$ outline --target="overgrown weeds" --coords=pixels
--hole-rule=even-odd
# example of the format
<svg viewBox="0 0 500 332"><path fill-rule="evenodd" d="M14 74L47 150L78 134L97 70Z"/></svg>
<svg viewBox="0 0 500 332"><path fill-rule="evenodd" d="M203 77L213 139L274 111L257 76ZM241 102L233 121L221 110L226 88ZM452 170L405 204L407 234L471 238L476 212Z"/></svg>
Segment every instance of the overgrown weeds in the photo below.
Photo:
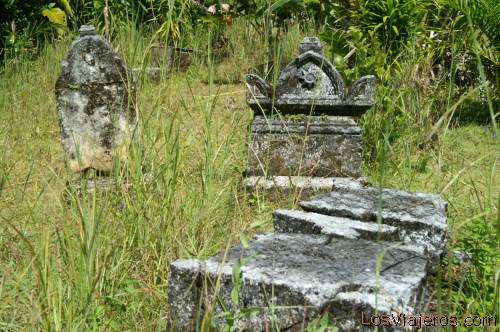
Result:
<svg viewBox="0 0 500 332"><path fill-rule="evenodd" d="M245 242L257 228L269 229L270 212L277 206L293 206L295 200L274 202L260 196L248 198L240 188L241 175L245 168L247 128L252 116L244 97L243 74L254 71L275 82L279 71L295 54L298 42L307 32L314 33L314 25L302 26L291 24L285 28L271 30L272 46L244 19L234 19L230 28L224 29L226 57L219 63L213 62L213 40L196 31L178 43L190 43L202 51L193 65L185 72L174 72L156 85L146 79L140 82L138 102L139 130L127 163L113 172L114 190L64 195L68 181L75 181L64 165L53 95L53 87L71 35L44 47L38 59L15 58L6 63L0 82L0 258L3 268L0 277L0 329L9 331L26 330L163 330L165 326L166 288L168 281L168 263L178 258L206 257L237 241ZM465 33L481 43L473 47L475 79L465 85L456 83L461 70L456 56L463 53L463 44L441 48L444 39L462 42L463 35L439 31L440 38L409 30L387 58L376 35L381 31L356 25L345 29L342 35L346 41L342 46L328 28L322 29L324 40L329 42L324 52L335 51L334 62L348 81L373 71L379 78L376 104L362 119L365 174L375 186L383 175L384 186L440 193L449 201L450 247L436 292L444 312L500 315L499 252L500 229L498 165L497 99L498 72L488 71L494 59L490 44L482 44L482 35ZM134 23L114 29L112 42L129 66L147 66L148 49L158 36ZM472 122L462 115L470 109L486 114ZM460 261L451 253L455 250L467 252L468 262ZM385 30L399 27L399 15L388 21ZM317 329L327 328L325 319L317 319Z"/></svg>

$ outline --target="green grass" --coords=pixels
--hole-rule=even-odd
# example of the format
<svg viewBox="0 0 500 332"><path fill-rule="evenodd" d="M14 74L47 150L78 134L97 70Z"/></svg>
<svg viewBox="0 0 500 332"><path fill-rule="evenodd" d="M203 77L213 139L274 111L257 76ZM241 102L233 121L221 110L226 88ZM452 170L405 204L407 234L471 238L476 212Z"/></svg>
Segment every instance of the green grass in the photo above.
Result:
<svg viewBox="0 0 500 332"><path fill-rule="evenodd" d="M271 201L263 197L248 197L241 188L241 174L245 168L247 129L253 115L245 101L244 83L211 85L210 81L233 81L261 63L261 54L255 44L245 44L245 40L257 40L236 24L230 34L232 54L213 68L202 58L186 72L174 74L157 85L145 80L140 86L137 103L140 134L124 167L113 172L117 188L88 195L65 194L67 181L78 181L66 170L60 140L53 86L69 42L61 41L48 46L36 61L19 60L9 65L0 77L0 287L0 330L10 331L33 330L57 331L106 330L152 331L165 329L168 263L179 258L206 257L237 242L241 233L252 235L251 223L262 219L265 229L270 229L271 212L278 207L292 208L294 200ZM445 312L499 315L500 305L495 300L494 276L499 270L498 242L500 186L498 166L499 152L498 140L480 124L460 121L452 115L446 119L437 139L420 148L418 143L427 135L434 121L457 101L445 95L450 82L424 91L409 81L413 60L409 59L397 77L381 84L376 105L363 120L365 155L364 173L373 184L378 184L383 173L385 187L440 193L449 202L450 248L472 253L472 262L460 266L448 255L435 291ZM138 34L125 33L114 42L129 64L140 65L151 38ZM291 58L302 33L297 28L275 50L284 63ZM385 151L382 163L379 151Z"/></svg>

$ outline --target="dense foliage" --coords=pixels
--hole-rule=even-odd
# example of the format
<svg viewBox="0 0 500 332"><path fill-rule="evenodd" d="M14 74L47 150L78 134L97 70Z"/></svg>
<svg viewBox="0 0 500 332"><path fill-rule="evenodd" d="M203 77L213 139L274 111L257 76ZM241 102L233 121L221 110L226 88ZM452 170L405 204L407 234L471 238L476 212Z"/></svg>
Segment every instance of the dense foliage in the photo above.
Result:
<svg viewBox="0 0 500 332"><path fill-rule="evenodd" d="M355 76L364 71L377 72L380 79L388 75L382 63L386 57L396 58L410 42L424 54L431 54L436 64L441 61L440 65L450 65L452 55L460 54L471 68L475 68L473 56L476 52L491 70L493 82L497 79L500 43L500 2L493 0L383 0L371 1L333 0L329 1L309 0L254 0L250 1L230 0L216 2L212 0L144 0L136 1L126 0L118 1L98 0L94 1L76 0L40 0L32 1L8 0L0 4L0 50L3 59L19 52L36 53L43 41L59 37L67 31L75 31L81 24L92 23L108 35L116 33L122 25L132 22L138 26L145 26L157 35L157 39L172 43L188 39L194 30L205 29L222 32L213 34L214 38L221 38L224 33L224 26L231 24L232 20L239 17L245 17L259 33L266 36L269 46L282 36L282 32L297 22L305 27L312 24L319 30L324 41L333 46L337 54L336 65ZM469 79L479 75L475 73Z"/></svg>

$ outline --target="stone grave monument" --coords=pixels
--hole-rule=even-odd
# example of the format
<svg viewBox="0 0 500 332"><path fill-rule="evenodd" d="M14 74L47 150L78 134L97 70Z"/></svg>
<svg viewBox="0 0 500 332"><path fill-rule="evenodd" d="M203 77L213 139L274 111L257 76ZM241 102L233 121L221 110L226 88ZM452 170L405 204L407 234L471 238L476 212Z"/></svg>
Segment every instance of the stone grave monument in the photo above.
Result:
<svg viewBox="0 0 500 332"><path fill-rule="evenodd" d="M360 115L372 105L374 77L369 76L359 79L346 93L342 80L331 64L321 56L321 47L317 38L306 38L300 45L301 55L284 69L274 91L264 80L252 75L247 77L248 102L256 112L249 145L248 170L249 180L261 178L248 185L256 186L260 180L270 188L277 185L284 189L290 186L283 178L301 174L306 175L290 185L314 186L318 189L328 188L331 192L299 202L302 210L276 210L273 214L274 232L256 235L247 246L238 245L207 259L182 259L171 263L169 269L167 331L194 331L206 316L215 330L220 331L229 322L236 331L303 331L312 320L327 314L330 321L342 331L371 331L376 327L370 324L370 317L384 315L400 325L378 326L384 330L403 330L416 326L397 319L402 314L410 317L424 311L428 302L427 279L437 270L447 242L446 202L437 195L371 187L356 178L360 178L360 131L352 117ZM277 117L271 116L274 109L279 113Z"/></svg>
<svg viewBox="0 0 500 332"><path fill-rule="evenodd" d="M248 147L248 153L246 186L249 190L277 188L285 191L290 187L298 187L306 191L330 190L333 177L350 177L357 178L361 176L361 131L354 118L361 115L373 105L374 85L374 76L364 76L352 84L350 88L346 89L342 78L331 62L322 56L322 47L317 37L306 37L299 46L300 54L282 71L274 88L264 80L255 75L246 75L247 103L253 110L255 115L251 127L251 132Z"/></svg>
<svg viewBox="0 0 500 332"><path fill-rule="evenodd" d="M135 108L135 88L128 82L126 66L120 57L106 40L97 34L94 27L84 25L80 28L78 38L73 42L66 58L62 61L61 73L55 85L56 100L65 158L71 170L76 173L84 173L90 170L105 174L110 172L116 159L121 160L127 157L127 150L136 129L137 120Z"/></svg>
<svg viewBox="0 0 500 332"><path fill-rule="evenodd" d="M215 330L221 330L226 322L224 313L248 311L253 314L233 316L236 331L302 331L310 321L325 314L342 331L372 331L374 327L364 325L371 315L393 315L397 318L400 314L411 315L424 311L428 296L426 285L427 277L435 272L446 245L447 226L445 210L447 204L438 195L368 187L353 179L334 178L332 193L299 203L304 211L276 210L273 214L275 232L256 235L247 248L238 245L230 249L224 259L224 252L204 260L195 259L179 260L171 263L168 291L168 331L194 331L208 307L213 309ZM249 260L241 266L240 285L237 304L230 294L235 286L234 266L243 259ZM378 223L377 213L380 198L383 202ZM401 325L391 327L395 330L404 330Z"/></svg>

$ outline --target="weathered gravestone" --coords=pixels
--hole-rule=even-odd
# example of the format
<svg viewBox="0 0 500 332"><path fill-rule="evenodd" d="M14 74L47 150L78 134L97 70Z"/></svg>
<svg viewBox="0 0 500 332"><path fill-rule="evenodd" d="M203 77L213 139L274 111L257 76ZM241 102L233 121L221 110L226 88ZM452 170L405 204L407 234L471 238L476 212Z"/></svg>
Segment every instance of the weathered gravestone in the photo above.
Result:
<svg viewBox="0 0 500 332"><path fill-rule="evenodd" d="M231 248L224 259L224 252L206 260L179 260L171 264L168 292L168 328L177 331L194 330L208 307L213 309L215 330L221 330L226 322L225 317L233 319L236 330L251 331L279 330L286 331L300 331L313 319L327 312L330 320L343 330L372 330L375 326L364 326L361 318L373 315L411 315L423 311L426 304L426 280L438 265L446 243L447 225L445 211L446 203L437 195L367 187L356 181L343 178L333 180L334 188L330 194L308 201L302 201L301 206L307 211L278 210L273 213L275 233L258 234L245 250L241 245ZM380 198L382 202L381 222L377 224L377 212ZM240 276L234 274L234 268L245 259ZM236 304L232 291L239 283ZM402 326L394 326L394 330L402 330Z"/></svg>
<svg viewBox="0 0 500 332"><path fill-rule="evenodd" d="M79 37L72 43L68 55L62 62L61 73L56 83L56 99L63 145L65 156L70 168L74 172L83 172L90 169L102 172L110 172L115 158L124 159L127 154L127 148L134 133L137 121L135 107L135 89L128 83L126 66L122 60L107 41L96 34L94 27L83 25L79 31Z"/></svg>
<svg viewBox="0 0 500 332"><path fill-rule="evenodd" d="M360 131L351 116L361 115L373 103L373 76L361 78L346 92L340 77L331 64L321 56L319 40L307 37L300 45L301 55L282 72L274 93L268 84L256 76L247 76L248 102L258 114L253 120L248 159L249 185L285 189L290 185L289 176L301 173L303 166L307 176L291 176L295 184L321 191L326 186L332 192L299 203L304 211L276 210L273 215L275 233L258 234L247 247L237 246L205 260L193 259L171 262L168 292L168 331L194 331L210 310L211 324L219 331L229 322L236 331L301 331L313 320L325 314L343 331L373 330L374 326L365 325L372 315L385 315L400 325L384 326L386 330L404 330L400 314L411 316L424 310L427 303L427 279L438 267L446 245L447 226L445 210L447 204L438 195L369 187L361 181L338 176L360 177ZM268 119L273 109L277 109L280 116ZM286 117L286 114L301 114L305 117ZM264 177L271 175L271 181Z"/></svg>
<svg viewBox="0 0 500 332"><path fill-rule="evenodd" d="M286 183L314 191L331 187L332 177L350 177L357 178L361 176L361 131L353 118L361 115L373 105L374 83L374 76L366 76L353 83L350 88L346 89L342 78L333 65L323 56L319 39L307 36L300 44L300 54L281 73L274 89L266 81L255 75L246 75L247 102L255 114L251 127L251 133L248 150L247 173L246 186L251 191L257 188L281 188Z"/></svg>

